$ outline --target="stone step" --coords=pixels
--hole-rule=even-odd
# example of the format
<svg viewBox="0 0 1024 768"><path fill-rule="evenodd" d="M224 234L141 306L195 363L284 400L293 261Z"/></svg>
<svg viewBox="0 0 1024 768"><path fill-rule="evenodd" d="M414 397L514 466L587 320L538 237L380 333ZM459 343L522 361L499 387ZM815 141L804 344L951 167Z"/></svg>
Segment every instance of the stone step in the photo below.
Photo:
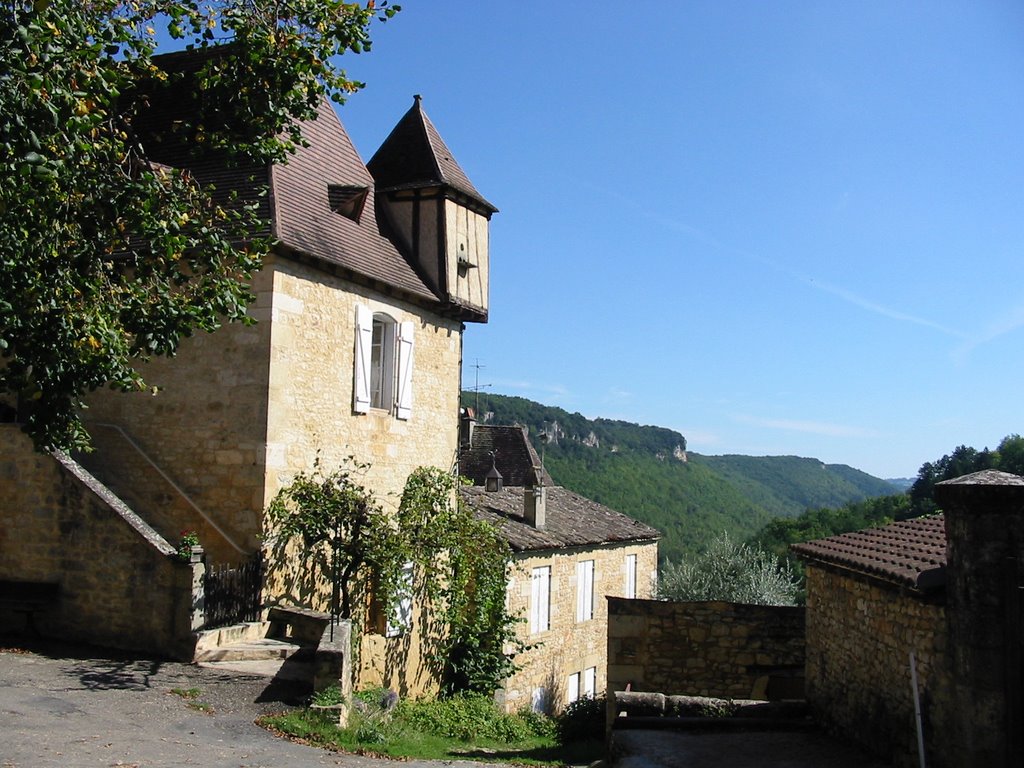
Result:
<svg viewBox="0 0 1024 768"><path fill-rule="evenodd" d="M194 659L196 663L211 662L233 662L285 660L300 650L300 646L279 640L263 638L244 640L204 649L197 649Z"/></svg>

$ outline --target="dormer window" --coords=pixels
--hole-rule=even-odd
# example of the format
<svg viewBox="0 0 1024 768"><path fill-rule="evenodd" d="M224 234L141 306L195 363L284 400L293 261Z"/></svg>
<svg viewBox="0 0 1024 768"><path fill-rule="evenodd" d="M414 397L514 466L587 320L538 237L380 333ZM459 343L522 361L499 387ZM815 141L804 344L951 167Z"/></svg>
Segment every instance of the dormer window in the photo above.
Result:
<svg viewBox="0 0 1024 768"><path fill-rule="evenodd" d="M359 222L368 196L368 188L358 186L328 185L328 202L331 210L357 223Z"/></svg>

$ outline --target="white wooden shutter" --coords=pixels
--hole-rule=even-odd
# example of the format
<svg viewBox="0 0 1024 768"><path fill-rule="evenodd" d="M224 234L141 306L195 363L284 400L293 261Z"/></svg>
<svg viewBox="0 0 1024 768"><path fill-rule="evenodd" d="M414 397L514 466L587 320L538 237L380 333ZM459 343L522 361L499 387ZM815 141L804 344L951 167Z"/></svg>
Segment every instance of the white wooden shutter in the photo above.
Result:
<svg viewBox="0 0 1024 768"><path fill-rule="evenodd" d="M567 703L572 703L578 700L580 696L580 672L570 674L568 677L567 696Z"/></svg>
<svg viewBox="0 0 1024 768"><path fill-rule="evenodd" d="M369 307L357 303L356 308L353 401L353 410L357 413L368 413L370 406L371 364L373 321L373 314Z"/></svg>
<svg viewBox="0 0 1024 768"><path fill-rule="evenodd" d="M637 596L637 555L626 555L626 596L632 600Z"/></svg>
<svg viewBox="0 0 1024 768"><path fill-rule="evenodd" d="M596 667L590 667L584 670L584 674L583 695L589 698L595 698L596 694Z"/></svg>
<svg viewBox="0 0 1024 768"><path fill-rule="evenodd" d="M549 601L550 579L550 567L545 566L532 569L530 615L530 633L537 633L547 631L549 627Z"/></svg>
<svg viewBox="0 0 1024 768"><path fill-rule="evenodd" d="M594 560L578 561L576 570L577 580L577 605L576 620L580 622L590 620L593 615L593 596Z"/></svg>
<svg viewBox="0 0 1024 768"><path fill-rule="evenodd" d="M413 368L413 344L414 322L403 322L399 325L398 332L397 347L398 357L396 413L397 418L407 420L411 417L413 398L412 378Z"/></svg>

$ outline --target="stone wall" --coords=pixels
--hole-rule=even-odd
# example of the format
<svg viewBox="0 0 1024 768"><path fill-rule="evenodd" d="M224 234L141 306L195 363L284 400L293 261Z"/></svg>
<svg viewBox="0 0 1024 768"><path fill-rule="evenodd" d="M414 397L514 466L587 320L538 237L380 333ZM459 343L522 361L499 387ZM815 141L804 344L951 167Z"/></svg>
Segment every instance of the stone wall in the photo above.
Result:
<svg viewBox="0 0 1024 768"><path fill-rule="evenodd" d="M807 564L807 648L806 685L808 700L816 716L832 729L858 741L876 753L908 768L918 761L909 654L915 652L921 696L927 765L945 765L950 710L945 608L938 599L930 601L898 588Z"/></svg>
<svg viewBox="0 0 1024 768"><path fill-rule="evenodd" d="M701 602L631 601L611 599L609 603L608 632L608 690L625 690L628 684L632 690L728 698L768 698L770 678L799 672L804 665L804 609L799 607L758 606L721 602Z"/></svg>
<svg viewBox="0 0 1024 768"><path fill-rule="evenodd" d="M551 567L549 630L531 635L528 620L520 624L520 637L533 647L516 658L522 668L508 680L499 698L509 712L539 704L548 711L558 712L565 706L569 676L596 667L596 690L599 695L605 691L607 675L608 596L617 596L620 602L633 602L622 598L626 588L626 559L628 555L637 555L636 593L639 599L651 596L657 569L657 543L633 543L586 549L582 548L521 554L517 558L508 591L510 612L527 620L530 610L532 568ZM592 618L583 622L576 622L577 562L594 559L594 609Z"/></svg>
<svg viewBox="0 0 1024 768"><path fill-rule="evenodd" d="M192 647L194 566L177 561L172 547L74 463L34 452L31 443L14 424L0 425L0 474L4 491L0 499L0 579L56 583L60 591L55 604L34 616L35 627L46 636L191 660ZM0 607L0 626L21 629L24 617L4 614Z"/></svg>

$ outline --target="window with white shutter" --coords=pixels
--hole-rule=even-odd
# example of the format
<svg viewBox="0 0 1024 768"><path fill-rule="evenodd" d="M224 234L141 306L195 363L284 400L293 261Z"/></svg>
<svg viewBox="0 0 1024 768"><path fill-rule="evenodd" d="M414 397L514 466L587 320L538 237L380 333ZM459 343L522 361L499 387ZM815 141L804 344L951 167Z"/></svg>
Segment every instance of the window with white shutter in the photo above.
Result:
<svg viewBox="0 0 1024 768"><path fill-rule="evenodd" d="M532 568L531 579L530 624L531 635L549 630L550 608L550 586L551 570L550 566Z"/></svg>
<svg viewBox="0 0 1024 768"><path fill-rule="evenodd" d="M357 304L355 322L354 375L353 398L353 410L357 413L367 413L370 407L371 399L370 395L373 323L373 315L369 307Z"/></svg>
<svg viewBox="0 0 1024 768"><path fill-rule="evenodd" d="M583 679L583 696L591 699L596 697L596 667L590 667L584 670Z"/></svg>
<svg viewBox="0 0 1024 768"><path fill-rule="evenodd" d="M412 627L413 595L413 565L410 561L403 565L399 579L398 590L398 603L395 617L388 618L386 630L386 637L395 637Z"/></svg>
<svg viewBox="0 0 1024 768"><path fill-rule="evenodd" d="M594 592L594 560L586 560L577 563L576 579L577 595L577 606L576 617L577 623L593 619Z"/></svg>
<svg viewBox="0 0 1024 768"><path fill-rule="evenodd" d="M625 587L624 596L629 599L636 599L637 559L637 554L630 554L625 556Z"/></svg>
<svg viewBox="0 0 1024 768"><path fill-rule="evenodd" d="M354 364L353 410L357 413L367 413L372 409L385 410L404 420L411 418L413 398L412 378L413 374L414 322L398 323L386 314L372 312L368 306L356 305L356 332Z"/></svg>
<svg viewBox="0 0 1024 768"><path fill-rule="evenodd" d="M411 419L413 396L412 376L413 370L413 355L414 345L413 340L414 326L413 322L402 322L398 327L397 350L397 383L396 414L397 418L405 420Z"/></svg>
<svg viewBox="0 0 1024 768"><path fill-rule="evenodd" d="M570 704L578 700L580 696L580 691L581 675L578 671L568 676L567 691L567 704Z"/></svg>

